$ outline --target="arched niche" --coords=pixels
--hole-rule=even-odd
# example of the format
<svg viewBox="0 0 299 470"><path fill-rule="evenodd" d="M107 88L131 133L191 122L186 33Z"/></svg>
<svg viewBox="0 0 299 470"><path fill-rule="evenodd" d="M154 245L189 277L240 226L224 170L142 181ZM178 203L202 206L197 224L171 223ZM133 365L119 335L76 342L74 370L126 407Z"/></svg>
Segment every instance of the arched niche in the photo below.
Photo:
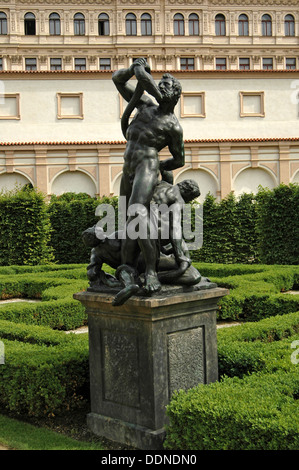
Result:
<svg viewBox="0 0 299 470"><path fill-rule="evenodd" d="M295 174L292 179L292 183L296 183L299 184L299 169Z"/></svg>
<svg viewBox="0 0 299 470"><path fill-rule="evenodd" d="M258 191L258 187L261 186L265 188L272 189L276 186L276 182L274 177L267 171L261 168L247 168L239 173L235 178L233 185L234 192L236 196L238 196L244 193L251 193L256 194Z"/></svg>
<svg viewBox="0 0 299 470"><path fill-rule="evenodd" d="M122 173L120 173L115 179L113 183L112 190L114 196L119 196L120 194L120 186L122 177Z"/></svg>
<svg viewBox="0 0 299 470"><path fill-rule="evenodd" d="M86 193L93 197L96 195L96 187L91 177L83 172L79 171L69 172L71 171L67 171L60 174L56 177L52 183L51 193L56 195L60 195L67 192L82 193L80 192Z"/></svg>
<svg viewBox="0 0 299 470"><path fill-rule="evenodd" d="M193 170L189 169L179 174L175 180L175 184L187 179L193 179L198 183L201 194L197 199L199 202L203 202L207 194L209 193L216 197L217 197L217 192L218 188L216 179L208 172L204 170L198 169L200 170Z"/></svg>
<svg viewBox="0 0 299 470"><path fill-rule="evenodd" d="M0 191L4 190L5 191L9 191L14 189L23 187L24 185L32 183L28 178L21 174L17 173L13 172L15 173L4 173L0 174Z"/></svg>

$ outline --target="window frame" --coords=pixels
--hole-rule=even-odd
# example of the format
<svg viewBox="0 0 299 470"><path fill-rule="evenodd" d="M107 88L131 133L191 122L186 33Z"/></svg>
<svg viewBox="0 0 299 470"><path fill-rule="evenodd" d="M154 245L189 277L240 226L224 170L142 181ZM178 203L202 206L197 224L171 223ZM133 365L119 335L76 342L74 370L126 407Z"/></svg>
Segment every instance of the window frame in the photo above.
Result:
<svg viewBox="0 0 299 470"><path fill-rule="evenodd" d="M272 35L272 19L271 15L267 14L263 14L261 19L262 29L262 36L265 37L271 37Z"/></svg>
<svg viewBox="0 0 299 470"><path fill-rule="evenodd" d="M59 13L53 12L49 15L49 35L54 36L60 36L61 34L61 21ZM51 30L53 27L53 32L51 32Z"/></svg>
<svg viewBox="0 0 299 470"><path fill-rule="evenodd" d="M288 37L294 37L295 35L295 19L293 15L291 14L286 14L284 18L284 22L285 36ZM291 20L287 19L287 17L291 17L293 19Z"/></svg>
<svg viewBox="0 0 299 470"><path fill-rule="evenodd" d="M137 36L137 19L135 14L130 12L130 13L127 14L125 20L125 24L126 36Z"/></svg>
<svg viewBox="0 0 299 470"><path fill-rule="evenodd" d="M173 18L173 28L174 36L185 36L185 19L183 14L181 13L176 13Z"/></svg>
<svg viewBox="0 0 299 470"><path fill-rule="evenodd" d="M193 57L181 57L180 60L180 70L184 70L182 71L189 70L195 70L195 61ZM182 61L186 61L185 65L184 63L183 65ZM185 66L186 66L186 68L182 68ZM190 64L189 62L190 60ZM192 60L192 64L191 62Z"/></svg>
<svg viewBox="0 0 299 470"><path fill-rule="evenodd" d="M240 102L240 117L265 117L265 106L264 91L241 91L239 92ZM246 113L244 110L244 96L259 96L260 98L261 104L260 113Z"/></svg>
<svg viewBox="0 0 299 470"><path fill-rule="evenodd" d="M189 17L188 18L188 26L189 36L199 36L199 17L197 13L190 13ZM190 17L194 16L193 17L193 18Z"/></svg>
<svg viewBox="0 0 299 470"><path fill-rule="evenodd" d="M215 60L215 69L218 70L227 70L227 58L225 57L216 57ZM217 63L217 61L221 61L222 59L224 62L223 67L222 64Z"/></svg>
<svg viewBox="0 0 299 470"><path fill-rule="evenodd" d="M110 19L108 14L103 12L98 15L98 35L101 36L109 36L110 34Z"/></svg>
<svg viewBox="0 0 299 470"><path fill-rule="evenodd" d="M188 117L195 118L193 117L205 118L206 116L205 96L205 92L203 91L201 92L182 92L180 101L181 103L180 109L181 109L180 117L183 118L190 118ZM201 97L202 112L199 114L188 114L184 112L184 98L187 97Z"/></svg>
<svg viewBox="0 0 299 470"><path fill-rule="evenodd" d="M57 92L56 97L57 95L57 119L61 120L62 119L84 119L83 108L83 92L74 93L62 92ZM68 98L71 97L71 98L75 97L79 98L79 114L77 115L62 115L61 110L62 112L62 102L61 104L62 98Z"/></svg>
<svg viewBox="0 0 299 470"><path fill-rule="evenodd" d="M240 57L239 60L239 70L250 70L250 58L246 57ZM244 60L248 61L248 64L242 64L241 64L240 60ZM243 66L244 65L246 66ZM248 65L248 68L247 66Z"/></svg>
<svg viewBox="0 0 299 470"><path fill-rule="evenodd" d="M82 57L75 57L74 60L74 69L78 71L82 71L87 70L87 63L86 58ZM78 61L82 60L82 64L79 64ZM84 60L84 64L83 66L83 62ZM83 67L85 68L80 68Z"/></svg>
<svg viewBox="0 0 299 470"><path fill-rule="evenodd" d="M246 37L249 36L249 19L247 14L243 13L239 15L238 20L238 35L242 37ZM240 18L242 17L246 17L246 19ZM248 31L243 31L246 29ZM241 32L240 30L241 28Z"/></svg>
<svg viewBox="0 0 299 470"><path fill-rule="evenodd" d="M57 57L54 57L50 58L50 69L51 71L55 71L62 70L62 59ZM55 64L51 63L56 60L56 61L60 61L60 65ZM56 68L57 66L61 68Z"/></svg>
<svg viewBox="0 0 299 470"><path fill-rule="evenodd" d="M76 12L78 13L75 13L73 18L74 34L76 36L85 36L86 32L85 23L85 15L80 12Z"/></svg>
<svg viewBox="0 0 299 470"><path fill-rule="evenodd" d="M25 71L37 71L37 58L33 57L25 57ZM31 61L35 61L35 64L29 64L30 59ZM31 67L35 67L36 68L31 68Z"/></svg>
<svg viewBox="0 0 299 470"><path fill-rule="evenodd" d="M4 93L2 96L2 98L15 98L16 100L16 113L15 115L1 116L0 114L0 120L19 120L21 119L20 110L20 93Z"/></svg>
<svg viewBox="0 0 299 470"><path fill-rule="evenodd" d="M8 33L8 25L7 14L5 12L1 11L0 12L0 35L7 35ZM3 31L4 29L4 33ZM4 16L1 16L2 15Z"/></svg>
<svg viewBox="0 0 299 470"><path fill-rule="evenodd" d="M296 70L297 68L297 61L296 57L291 58L287 57L286 60L285 65L286 63L286 70ZM290 66L290 64L288 64L288 60L289 62L290 60L294 61L294 67Z"/></svg>
<svg viewBox="0 0 299 470"><path fill-rule="evenodd" d="M111 70L111 58L99 58L99 69L102 70ZM101 64L101 61L105 61L103 60L109 61L109 66L106 64Z"/></svg>
<svg viewBox="0 0 299 470"><path fill-rule="evenodd" d="M144 36L152 36L152 16L148 13L143 13L141 16L141 35Z"/></svg>
<svg viewBox="0 0 299 470"><path fill-rule="evenodd" d="M218 13L215 17L215 35L218 36L222 37L226 36L226 18L224 14L220 13Z"/></svg>
<svg viewBox="0 0 299 470"><path fill-rule="evenodd" d="M36 34L36 18L35 14L31 12L28 12L24 14L24 32L25 36L35 36ZM29 32L31 29L32 27L32 31L34 30L34 32L30 32Z"/></svg>
<svg viewBox="0 0 299 470"><path fill-rule="evenodd" d="M264 57L263 59L262 57L262 64L263 70L272 70L274 69L274 65L273 58L268 57ZM269 60L267 61L269 61L269 67L266 63L265 65L265 61ZM270 62L271 60L271 64Z"/></svg>

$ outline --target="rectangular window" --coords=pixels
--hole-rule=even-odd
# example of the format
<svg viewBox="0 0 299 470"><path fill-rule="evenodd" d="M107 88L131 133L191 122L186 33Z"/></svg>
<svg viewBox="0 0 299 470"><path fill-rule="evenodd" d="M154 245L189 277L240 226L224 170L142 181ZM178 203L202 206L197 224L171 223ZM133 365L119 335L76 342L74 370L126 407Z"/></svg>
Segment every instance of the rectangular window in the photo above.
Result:
<svg viewBox="0 0 299 470"><path fill-rule="evenodd" d="M273 59L271 58L263 58L263 70L273 70Z"/></svg>
<svg viewBox="0 0 299 470"><path fill-rule="evenodd" d="M25 58L25 70L29 71L36 70L37 70L37 62L36 58Z"/></svg>
<svg viewBox="0 0 299 470"><path fill-rule="evenodd" d="M75 70L86 70L86 59L84 58L75 58Z"/></svg>
<svg viewBox="0 0 299 470"><path fill-rule="evenodd" d="M295 70L296 68L296 58L286 58L286 69L289 70Z"/></svg>
<svg viewBox="0 0 299 470"><path fill-rule="evenodd" d="M250 59L248 58L240 58L239 61L239 69L242 70L250 70Z"/></svg>
<svg viewBox="0 0 299 470"><path fill-rule="evenodd" d="M14 94L11 93L7 94L1 95L0 104L0 119L5 120L19 120L20 118L20 95L17 93Z"/></svg>
<svg viewBox="0 0 299 470"><path fill-rule="evenodd" d="M264 92L240 92L240 117L265 117L264 102Z"/></svg>
<svg viewBox="0 0 299 470"><path fill-rule="evenodd" d="M111 70L111 59L109 58L100 58L100 70Z"/></svg>
<svg viewBox="0 0 299 470"><path fill-rule="evenodd" d="M62 70L62 62L61 58L51 58L50 61L50 69L53 70Z"/></svg>
<svg viewBox="0 0 299 470"><path fill-rule="evenodd" d="M180 61L180 66L181 70L194 70L194 58L181 58Z"/></svg>
<svg viewBox="0 0 299 470"><path fill-rule="evenodd" d="M216 70L226 70L226 58L216 58Z"/></svg>
<svg viewBox="0 0 299 470"><path fill-rule="evenodd" d="M83 93L57 93L57 119L84 119L83 112Z"/></svg>
<svg viewBox="0 0 299 470"><path fill-rule="evenodd" d="M181 117L206 117L205 108L205 92L182 92L181 99Z"/></svg>

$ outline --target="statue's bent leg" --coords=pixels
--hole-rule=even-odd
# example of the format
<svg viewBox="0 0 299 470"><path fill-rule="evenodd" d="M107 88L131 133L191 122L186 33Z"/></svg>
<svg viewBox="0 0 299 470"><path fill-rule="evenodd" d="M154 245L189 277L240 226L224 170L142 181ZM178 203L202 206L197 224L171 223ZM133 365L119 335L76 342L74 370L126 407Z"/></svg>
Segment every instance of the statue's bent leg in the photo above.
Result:
<svg viewBox="0 0 299 470"><path fill-rule="evenodd" d="M159 163L158 158L149 158L145 157L136 169L134 179L129 205L129 212L132 211L128 218L126 238L122 245L122 262L131 266L135 266L141 250L145 263L145 281L144 288L147 293L153 293L161 290L161 284L157 276L157 263L159 255L159 251L157 248L157 240L151 239L150 226L150 217L149 208L155 187L158 181ZM133 240L130 236L130 224L135 221L138 216L139 226L139 236Z"/></svg>
<svg viewBox="0 0 299 470"><path fill-rule="evenodd" d="M115 274L117 279L118 279L124 287L115 297L112 303L112 305L116 306L121 305L132 296L137 293L139 289L139 284L138 286L137 279L138 275L136 270L129 266L125 265L120 265L117 269Z"/></svg>

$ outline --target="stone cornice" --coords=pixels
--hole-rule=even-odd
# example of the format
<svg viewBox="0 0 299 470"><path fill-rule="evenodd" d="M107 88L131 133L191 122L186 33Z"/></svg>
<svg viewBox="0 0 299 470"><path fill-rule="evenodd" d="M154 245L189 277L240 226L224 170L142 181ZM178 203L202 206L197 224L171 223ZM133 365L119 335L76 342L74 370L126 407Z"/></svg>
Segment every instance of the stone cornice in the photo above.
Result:
<svg viewBox="0 0 299 470"><path fill-rule="evenodd" d="M10 0L2 0L2 4L9 4L12 8L17 5L32 6L37 5L45 7L53 5L72 5L76 6L84 5L92 7L98 5L113 5L118 2L120 6L140 5L149 6L157 4L160 4L159 0L82 0L16 0L13 2ZM164 4L171 6L177 6L178 8L184 6L201 5L206 7L237 6L257 6L255 7L272 6L282 7L289 6L299 6L299 0L166 0Z"/></svg>
<svg viewBox="0 0 299 470"><path fill-rule="evenodd" d="M276 6L280 7L285 6L298 6L299 4L299 0L208 0L208 4L212 6L244 6L242 5L251 6L261 7L266 6Z"/></svg>
<svg viewBox="0 0 299 470"><path fill-rule="evenodd" d="M32 147L53 146L76 146L80 145L84 146L88 146L95 145L93 146L106 145L119 145L124 146L126 143L126 141L122 141L59 141L21 142L0 142L0 147L17 147L28 146ZM209 139L185 139L184 142L186 144L200 144L213 143L217 144L230 143L232 144L237 143L270 143L274 142L278 143L295 142L299 142L299 137L266 137L262 138L233 138L225 139L221 138Z"/></svg>

